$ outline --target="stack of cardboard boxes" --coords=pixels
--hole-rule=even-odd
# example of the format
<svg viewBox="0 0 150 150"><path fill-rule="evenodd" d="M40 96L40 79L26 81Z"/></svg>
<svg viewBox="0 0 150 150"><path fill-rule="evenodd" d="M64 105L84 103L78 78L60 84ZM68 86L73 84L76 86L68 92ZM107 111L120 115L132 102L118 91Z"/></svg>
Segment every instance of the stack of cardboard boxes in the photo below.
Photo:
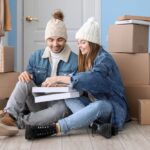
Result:
<svg viewBox="0 0 150 150"><path fill-rule="evenodd" d="M148 25L128 24L124 24L120 25L114 25L110 26L109 33L109 48L108 48L116 62L120 70L125 87L126 95L128 100L131 117L139 120L141 124L150 124L150 70L150 55L148 52L148 43L149 27Z"/></svg>
<svg viewBox="0 0 150 150"><path fill-rule="evenodd" d="M2 109L6 103L7 101L7 97L8 99L11 94L13 89L14 89L15 85L18 80L18 77L19 73L15 72L14 71L14 51L13 47L9 47L0 45L0 109Z"/></svg>

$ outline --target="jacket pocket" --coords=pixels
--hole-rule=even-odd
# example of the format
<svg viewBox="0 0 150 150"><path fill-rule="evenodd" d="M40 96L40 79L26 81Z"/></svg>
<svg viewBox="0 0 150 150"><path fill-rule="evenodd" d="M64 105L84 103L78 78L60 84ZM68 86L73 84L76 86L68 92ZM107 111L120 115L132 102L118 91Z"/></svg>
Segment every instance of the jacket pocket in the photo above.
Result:
<svg viewBox="0 0 150 150"><path fill-rule="evenodd" d="M45 81L45 80L47 77L47 73L48 69L40 67L35 67L34 72L35 82L38 86L39 85L44 81Z"/></svg>

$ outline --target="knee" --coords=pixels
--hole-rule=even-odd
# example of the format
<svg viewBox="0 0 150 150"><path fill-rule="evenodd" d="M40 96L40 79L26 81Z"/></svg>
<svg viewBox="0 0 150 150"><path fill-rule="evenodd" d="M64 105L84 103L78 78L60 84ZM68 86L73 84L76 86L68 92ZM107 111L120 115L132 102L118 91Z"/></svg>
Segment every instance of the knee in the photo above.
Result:
<svg viewBox="0 0 150 150"><path fill-rule="evenodd" d="M93 106L95 110L100 111L102 111L110 113L112 112L112 108L111 104L106 101L97 101L92 104L95 106Z"/></svg>
<svg viewBox="0 0 150 150"><path fill-rule="evenodd" d="M56 110L56 114L59 114L63 116L64 117L69 114L69 110L68 110L67 106L66 106L64 101L59 101L61 102L58 102L59 109Z"/></svg>
<svg viewBox="0 0 150 150"><path fill-rule="evenodd" d="M24 88L25 87L30 87L28 86L32 87L35 86L35 85L33 81L28 82L24 82L18 81L16 85L17 86Z"/></svg>
<svg viewBox="0 0 150 150"><path fill-rule="evenodd" d="M20 81L18 81L17 84L19 86L26 86L28 83Z"/></svg>

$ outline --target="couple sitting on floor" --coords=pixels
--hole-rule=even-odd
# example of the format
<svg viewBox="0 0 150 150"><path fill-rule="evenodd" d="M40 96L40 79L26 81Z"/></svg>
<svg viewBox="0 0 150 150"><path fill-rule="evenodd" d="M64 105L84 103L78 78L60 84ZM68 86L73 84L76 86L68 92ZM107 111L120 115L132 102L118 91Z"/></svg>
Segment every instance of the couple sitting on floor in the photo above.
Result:
<svg viewBox="0 0 150 150"><path fill-rule="evenodd" d="M0 131L0 136L9 136L16 135L20 129L25 129L25 138L30 140L36 138L44 137L60 133L65 134L73 129L77 129L89 126L97 133L109 139L112 135L116 135L118 131L122 129L124 124L128 119L128 108L123 86L118 68L115 62L110 54L102 48L100 44L99 25L93 18L89 18L77 32L75 37L76 37L79 50L79 55L74 54L66 43L67 39L67 34L66 27L63 21L64 15L59 9L53 12L53 18L48 22L45 31L45 40L47 44L47 48L38 50L32 53L26 71L20 74L19 80L10 97L6 106L1 114ZM42 86L46 87L53 86L59 82L68 84L73 88L84 93L78 98L73 98L62 100L49 102L37 103L34 102L34 97L32 94L32 86Z"/></svg>

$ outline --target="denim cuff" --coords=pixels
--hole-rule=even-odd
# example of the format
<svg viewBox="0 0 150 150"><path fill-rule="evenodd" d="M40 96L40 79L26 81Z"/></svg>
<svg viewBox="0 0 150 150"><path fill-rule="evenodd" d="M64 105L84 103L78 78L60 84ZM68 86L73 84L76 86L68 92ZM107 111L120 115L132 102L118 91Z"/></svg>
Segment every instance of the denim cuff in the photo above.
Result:
<svg viewBox="0 0 150 150"><path fill-rule="evenodd" d="M62 119L58 121L59 125L60 125L61 131L62 134L66 134L69 130L69 129L65 120L66 119Z"/></svg>

